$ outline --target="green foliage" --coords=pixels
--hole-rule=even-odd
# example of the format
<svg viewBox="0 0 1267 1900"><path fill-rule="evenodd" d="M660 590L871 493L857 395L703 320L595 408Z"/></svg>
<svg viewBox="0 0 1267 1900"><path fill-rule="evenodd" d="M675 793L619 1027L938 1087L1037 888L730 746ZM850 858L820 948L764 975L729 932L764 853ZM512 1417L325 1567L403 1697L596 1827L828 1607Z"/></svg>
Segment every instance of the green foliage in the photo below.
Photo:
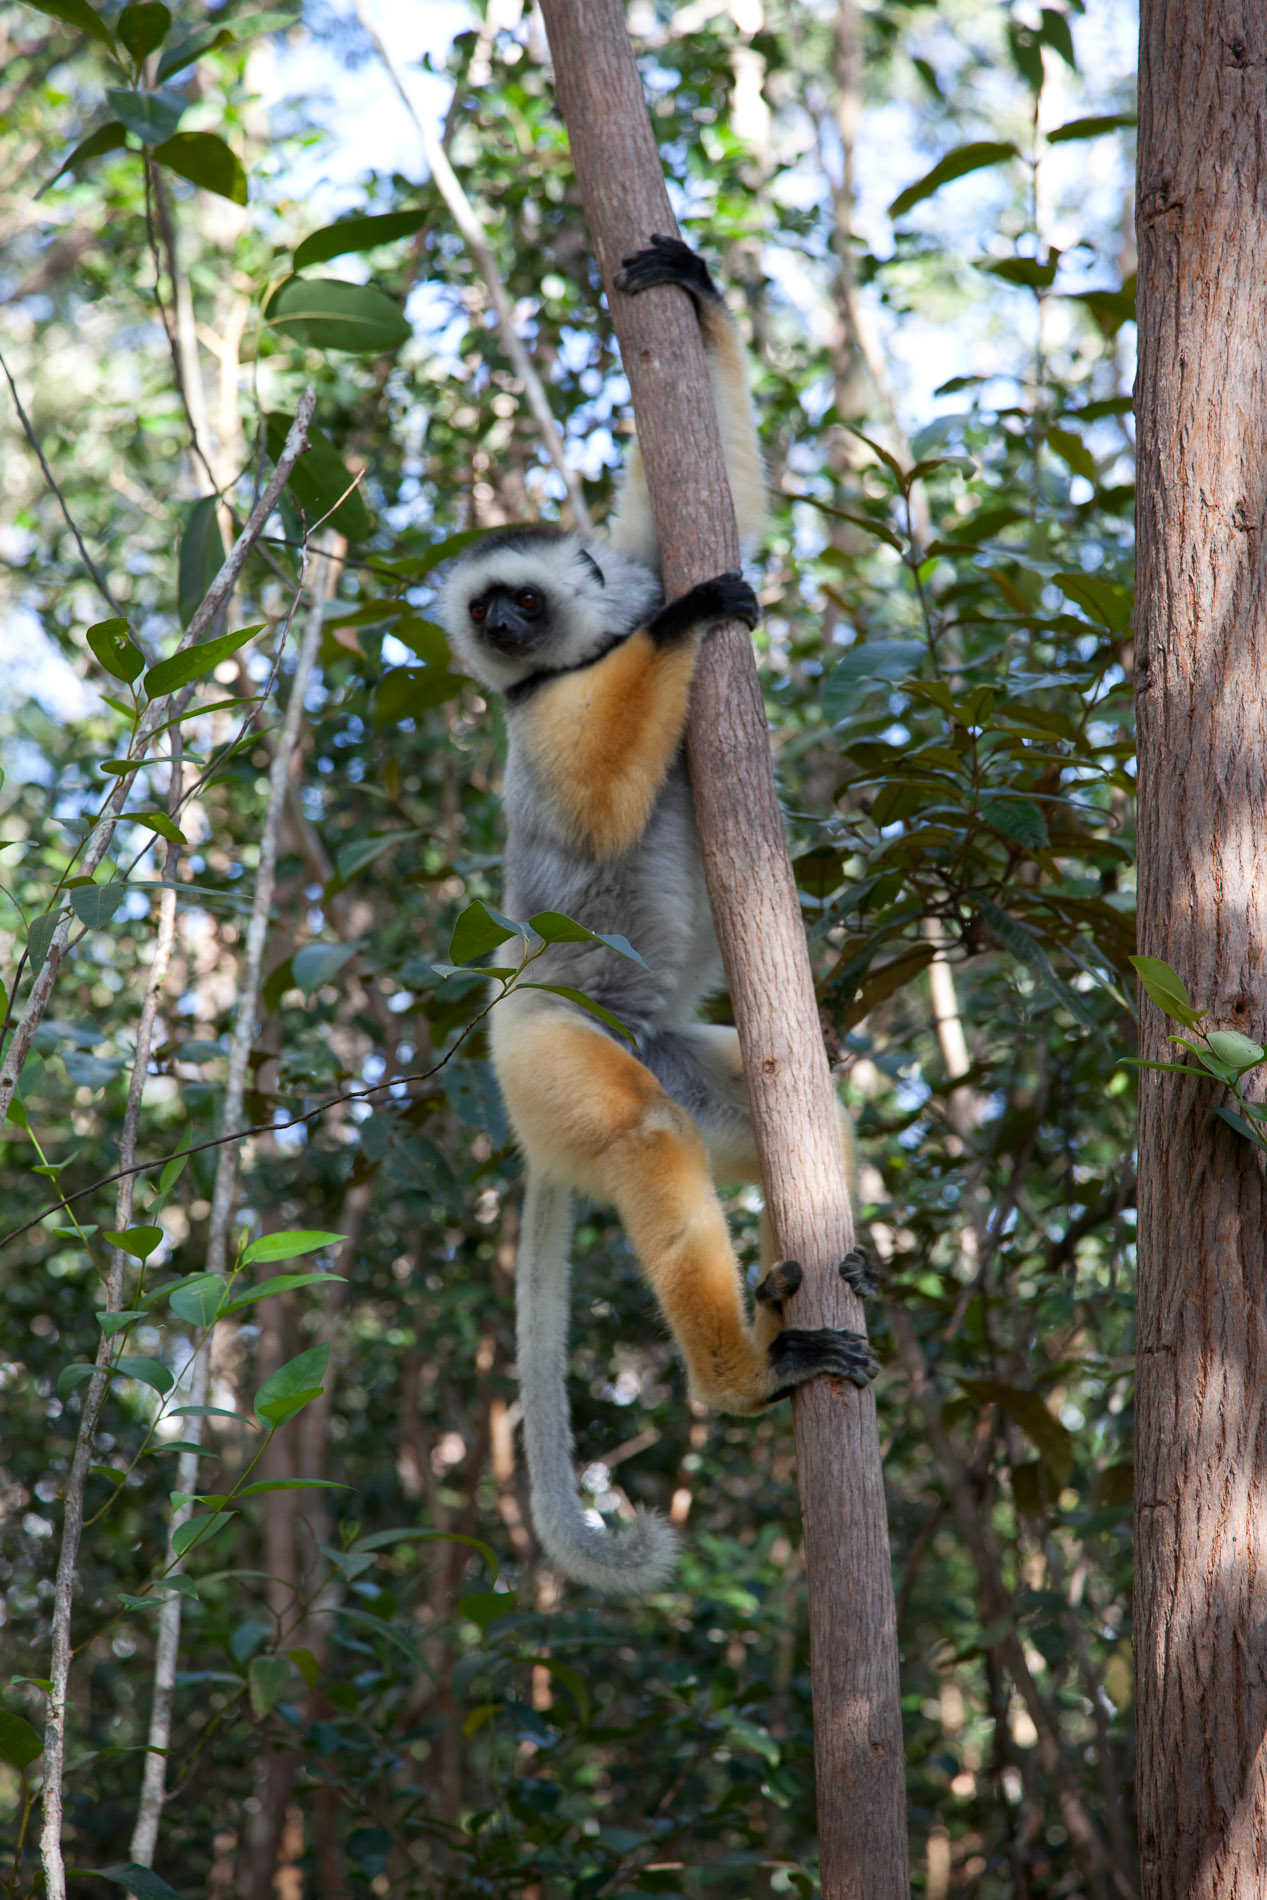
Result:
<svg viewBox="0 0 1267 1900"><path fill-rule="evenodd" d="M415 1896L813 1893L816 1861L807 1625L790 1421L694 1415L627 1246L602 1210L580 1210L572 1382L580 1470L601 1513L650 1504L686 1515L683 1573L651 1604L612 1605L560 1585L538 1562L514 1438L513 1235L519 1176L487 1065L484 1017L573 920L502 915L496 713L452 668L433 604L438 568L492 521L559 512L561 493L470 259L432 185L318 123L306 78L266 123L251 45L295 16L59 4L7 10L5 182L45 194L10 246L11 365L45 454L113 598L102 602L17 424L3 438L13 526L0 585L42 671L0 707L10 777L0 794L5 974L19 1015L62 918L70 941L0 1148L5 1231L36 1222L0 1252L6 1516L0 1539L11 1653L45 1669L64 1491L99 1349L107 1367L75 1593L66 1844L79 1892L230 1892L247 1876L246 1812L269 1763L292 1762L304 1892ZM863 1214L998 1549L1011 1609L1082 1798L1106 1830L1109 1789L1130 1786L1131 1141L1134 978L1189 1036L1182 1068L1237 1092L1256 1045L1203 1023L1174 974L1134 956L1128 355L1134 292L1109 185L1083 190L1088 139L1122 189L1130 88L1072 68L1078 19L973 0L953 11L883 3L862 13L867 90L858 172L885 182L845 237L807 136L835 152L828 15L775 4L755 40L724 10L684 31L664 5L642 57L674 201L719 268L751 337L774 496L760 654L825 1033L861 1134ZM878 1314L880 1414L899 1605L913 1866L948 1834L956 1891L1047 1900L1081 1888L1054 1781L1038 1759L910 1385ZM547 72L529 22L489 31L479 10L445 54L455 89L451 145L597 517L611 501L622 390ZM247 1119L237 1258L209 1274L206 1234L271 750L292 681L284 630L314 524L344 536L281 836L260 1015L249 1027ZM319 420L227 620L175 651L223 555L220 506L243 522L311 381ZM157 1875L128 1865L162 1600L183 1616ZM119 1159L137 1021L166 893L178 917L140 1115L135 1209L117 1209ZM14 1851L45 1691L21 1679L0 1722L0 1846ZM835 335L839 256L883 343L911 442ZM159 203L170 213L205 382L196 454L165 328L177 310ZM741 54L763 60L773 139L763 152L730 110ZM368 57L349 25L312 13L301 26L337 69ZM954 974L969 1070L938 1027L936 947ZM88 882L83 851L121 780L126 814ZM759 1206L749 1190L729 1204L746 1267L756 1267ZM212 1363L211 1403L187 1402L192 1356ZM168 693L148 752L137 739L145 703ZM117 1308L102 1303L116 1246L126 1266ZM34 1891L33 1828L19 1856L18 1893ZM929 394L923 358L946 354L943 392ZM1223 1117L1263 1129L1244 1093Z"/></svg>

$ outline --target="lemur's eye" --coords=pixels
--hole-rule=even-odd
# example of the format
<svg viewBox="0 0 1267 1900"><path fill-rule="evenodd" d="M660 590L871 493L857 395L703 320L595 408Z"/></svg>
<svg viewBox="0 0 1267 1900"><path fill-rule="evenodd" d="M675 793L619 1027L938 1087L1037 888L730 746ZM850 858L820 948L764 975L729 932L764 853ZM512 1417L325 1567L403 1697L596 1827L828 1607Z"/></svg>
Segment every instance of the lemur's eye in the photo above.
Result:
<svg viewBox="0 0 1267 1900"><path fill-rule="evenodd" d="M515 601L517 606L523 614L529 617L535 617L541 613L544 605L543 595L537 590L532 588L525 588L518 591L515 596Z"/></svg>
<svg viewBox="0 0 1267 1900"><path fill-rule="evenodd" d="M484 598L480 598L471 601L469 605L469 613L472 620L477 624L483 623L487 616L488 610L488 601Z"/></svg>

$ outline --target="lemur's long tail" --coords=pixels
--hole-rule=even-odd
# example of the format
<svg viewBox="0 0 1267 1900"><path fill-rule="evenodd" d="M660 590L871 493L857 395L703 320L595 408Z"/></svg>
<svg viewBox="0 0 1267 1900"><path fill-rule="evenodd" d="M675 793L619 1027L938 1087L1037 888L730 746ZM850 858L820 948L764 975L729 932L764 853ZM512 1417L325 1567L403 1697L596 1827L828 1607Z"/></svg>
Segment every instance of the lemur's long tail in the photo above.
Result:
<svg viewBox="0 0 1267 1900"><path fill-rule="evenodd" d="M657 1514L639 1509L634 1525L614 1533L588 1522L579 1496L574 1470L574 1448L566 1383L572 1212L569 1192L527 1171L517 1275L517 1355L533 1521L546 1554L565 1574L608 1595L641 1596L662 1586L676 1566L677 1538L669 1524Z"/></svg>

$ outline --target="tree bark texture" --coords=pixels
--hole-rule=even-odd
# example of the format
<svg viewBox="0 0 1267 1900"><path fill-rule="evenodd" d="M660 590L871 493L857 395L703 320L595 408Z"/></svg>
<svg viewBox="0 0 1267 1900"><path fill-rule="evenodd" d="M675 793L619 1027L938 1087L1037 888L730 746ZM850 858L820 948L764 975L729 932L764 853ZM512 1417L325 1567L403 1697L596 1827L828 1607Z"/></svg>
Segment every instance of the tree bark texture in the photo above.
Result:
<svg viewBox="0 0 1267 1900"><path fill-rule="evenodd" d="M1140 951L1173 964L1210 1026L1267 1038L1267 190L1267 10L1260 0L1144 0L1141 16L1138 194L1139 287L1137 704L1139 727ZM1267 1184L1252 1147L1211 1114L1210 1084L1147 1071L1141 1076L1135 1629L1142 1882L1148 1900L1263 1895L1267 1882ZM1173 1060L1167 1021L1142 1002L1143 1054Z"/></svg>
<svg viewBox="0 0 1267 1900"><path fill-rule="evenodd" d="M766 1197L777 1246L807 1269L791 1323L862 1327L861 1307L835 1271L852 1242L852 1223L839 1149L833 1098L802 926L775 787L763 706L748 633L732 625L706 639L692 699L687 752L710 895L739 1028ZM544 0L543 9L578 181L631 387L670 599L738 562L737 534L697 326L687 299L669 288L628 299L610 288L623 256L675 226L619 0ZM907 1893L907 1843L895 1622L887 1526L873 1397L822 1379L795 1394L794 1413L809 1589L822 1888L827 1900L890 1900Z"/></svg>

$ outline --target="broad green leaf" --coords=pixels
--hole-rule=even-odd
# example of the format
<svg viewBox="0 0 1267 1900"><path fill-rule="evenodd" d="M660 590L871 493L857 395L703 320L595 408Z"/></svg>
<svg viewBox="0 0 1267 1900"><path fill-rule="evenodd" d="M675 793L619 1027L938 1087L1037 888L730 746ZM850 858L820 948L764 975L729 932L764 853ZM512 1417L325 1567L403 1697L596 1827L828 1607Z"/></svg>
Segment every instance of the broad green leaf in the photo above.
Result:
<svg viewBox="0 0 1267 1900"><path fill-rule="evenodd" d="M164 1235L162 1227L152 1225L137 1225L121 1232L108 1230L103 1232L103 1238L111 1245L116 1247L129 1256L144 1263L163 1241Z"/></svg>
<svg viewBox="0 0 1267 1900"><path fill-rule="evenodd" d="M190 509L181 538L178 562L177 600L181 626L187 627L223 564L225 553L218 515L219 499L213 495L197 500Z"/></svg>
<svg viewBox="0 0 1267 1900"><path fill-rule="evenodd" d="M1236 1032L1214 1030L1207 1033L1207 1041L1219 1060L1239 1075L1255 1067L1267 1059L1267 1051L1263 1046Z"/></svg>
<svg viewBox="0 0 1267 1900"><path fill-rule="evenodd" d="M260 1299L269 1297L307 1285L343 1281L345 1276L335 1274L312 1272L277 1276L262 1283L230 1301L224 1308L225 1315L238 1311Z"/></svg>
<svg viewBox="0 0 1267 1900"><path fill-rule="evenodd" d="M921 178L903 190L889 205L889 215L897 219L938 190L942 185L982 169L996 165L1019 155L1016 146L1011 142L975 141L956 148L942 158Z"/></svg>
<svg viewBox="0 0 1267 1900"><path fill-rule="evenodd" d="M0 1708L0 1761L21 1773L43 1753L43 1743L33 1727L22 1716Z"/></svg>
<svg viewBox="0 0 1267 1900"><path fill-rule="evenodd" d="M35 9L87 34L112 52L116 43L107 24L85 0L27 0Z"/></svg>
<svg viewBox="0 0 1267 1900"><path fill-rule="evenodd" d="M255 1408L260 1417L276 1425L321 1393L323 1379L329 1363L331 1349L328 1343L308 1349L283 1365L261 1386L255 1396Z"/></svg>
<svg viewBox="0 0 1267 1900"><path fill-rule="evenodd" d="M329 525L353 541L363 541L370 535L372 524L364 499L335 447L314 422L308 427L309 447L291 472L287 487L311 524L327 516ZM276 463L294 418L284 413L271 413L266 420L268 454Z"/></svg>
<svg viewBox="0 0 1267 1900"><path fill-rule="evenodd" d="M1132 956L1128 959L1136 971L1142 988L1158 1008L1173 1019L1182 1022L1188 1027L1194 1027L1206 1011L1194 1011L1184 984L1179 975L1163 960L1140 956Z"/></svg>
<svg viewBox="0 0 1267 1900"><path fill-rule="evenodd" d="M1025 1431L1059 1485L1067 1484L1073 1468L1074 1448L1072 1436L1067 1427L1048 1408L1040 1394L1032 1390L1011 1386L997 1380L961 1377L956 1381L969 1396L981 1402L994 1404Z"/></svg>
<svg viewBox="0 0 1267 1900"><path fill-rule="evenodd" d="M1056 583L1068 597L1077 602L1091 620L1118 634L1130 634L1133 602L1129 589L1094 575L1058 572L1054 577Z"/></svg>
<svg viewBox="0 0 1267 1900"><path fill-rule="evenodd" d="M174 1155L165 1165L160 1176L159 1185L159 1196L165 1196L180 1177L188 1163L190 1154L186 1153Z"/></svg>
<svg viewBox="0 0 1267 1900"><path fill-rule="evenodd" d="M70 893L72 907L77 917L90 928L101 928L110 922L126 895L128 887L123 881L116 880L101 885L91 884L74 887Z"/></svg>
<svg viewBox="0 0 1267 1900"><path fill-rule="evenodd" d="M375 216L350 218L312 233L294 251L293 264L296 271L341 255L364 252L415 233L426 223L429 213L425 207Z"/></svg>
<svg viewBox="0 0 1267 1900"><path fill-rule="evenodd" d="M530 982L517 986L544 991L560 996L594 1016L630 1042L636 1042L636 1036L623 1022L603 1005L583 991L571 986Z"/></svg>
<svg viewBox="0 0 1267 1900"><path fill-rule="evenodd" d="M890 686L919 666L926 656L927 649L922 642L892 639L873 639L850 646L834 661L823 684L821 700L824 720L830 725L836 725L850 714L861 699L878 685Z"/></svg>
<svg viewBox="0 0 1267 1900"><path fill-rule="evenodd" d="M120 122L112 121L99 127L72 149L59 168L35 196L40 196L68 172L78 177L89 161L108 152L126 147L126 129Z"/></svg>
<svg viewBox="0 0 1267 1900"><path fill-rule="evenodd" d="M264 623L258 623L187 647L151 667L146 674L144 683L147 694L153 699L163 696L212 671L217 665L230 658L252 637L263 630Z"/></svg>
<svg viewBox="0 0 1267 1900"><path fill-rule="evenodd" d="M1034 935L998 904L989 899L977 898L977 904L983 919L1004 948L1046 985L1056 999L1085 1029L1099 1029L1097 1018L1084 997L1061 979L1053 968L1045 951Z"/></svg>
<svg viewBox="0 0 1267 1900"><path fill-rule="evenodd" d="M86 632L87 644L103 668L113 677L130 684L144 669L144 657L129 636L128 622L119 616L92 625Z"/></svg>
<svg viewBox="0 0 1267 1900"><path fill-rule="evenodd" d="M513 1612L517 1607L516 1597L512 1591L502 1592L477 1592L460 1597L457 1604L458 1613L476 1623L483 1630L496 1620Z"/></svg>
<svg viewBox="0 0 1267 1900"><path fill-rule="evenodd" d="M303 1647L285 1649L284 1654L295 1666L302 1676L309 1691L315 1690L319 1678L319 1666L315 1657L310 1649Z"/></svg>
<svg viewBox="0 0 1267 1900"><path fill-rule="evenodd" d="M148 1356L124 1354L116 1361L113 1369L115 1373L132 1379L149 1387L163 1395L176 1383L169 1367L161 1361Z"/></svg>
<svg viewBox="0 0 1267 1900"><path fill-rule="evenodd" d="M242 1265L278 1262L302 1256L340 1243L347 1237L343 1234L322 1230L294 1230L263 1235L246 1247L242 1255ZM339 1277L328 1275L320 1277Z"/></svg>
<svg viewBox="0 0 1267 1900"><path fill-rule="evenodd" d="M35 918L27 931L26 948L33 970L38 970L45 960L63 913L58 909L53 909Z"/></svg>
<svg viewBox="0 0 1267 1900"><path fill-rule="evenodd" d="M287 1479L254 1482L245 1486L236 1494L238 1498L280 1491L292 1491L314 1489L351 1489L349 1485L335 1481L316 1479Z"/></svg>
<svg viewBox="0 0 1267 1900"><path fill-rule="evenodd" d="M77 1362L63 1368L57 1379L56 1388L59 1397L65 1398L80 1385L89 1381L97 1369L94 1363Z"/></svg>
<svg viewBox="0 0 1267 1900"><path fill-rule="evenodd" d="M161 45L171 25L172 16L168 8L158 0L138 0L138 3L125 6L116 23L116 35L130 54L135 66L139 67L152 51Z"/></svg>
<svg viewBox="0 0 1267 1900"><path fill-rule="evenodd" d="M449 672L450 648L447 636L442 628L418 614L406 614L392 626L392 636L408 647L429 666L440 672Z"/></svg>
<svg viewBox="0 0 1267 1900"><path fill-rule="evenodd" d="M980 813L983 821L1012 841L1031 851L1046 849L1050 842L1045 816L1039 806L1027 800L996 798L986 805Z"/></svg>
<svg viewBox="0 0 1267 1900"><path fill-rule="evenodd" d="M492 910L481 901L477 901L459 915L451 936L449 950L450 959L454 965L468 965L487 955L512 938L522 934L522 927Z"/></svg>
<svg viewBox="0 0 1267 1900"><path fill-rule="evenodd" d="M170 1298L171 1309L180 1317L197 1326L208 1326L218 1315L225 1291L225 1282L221 1276L214 1274L201 1274L188 1281L173 1292Z"/></svg>
<svg viewBox="0 0 1267 1900"><path fill-rule="evenodd" d="M416 718L428 711L457 697L470 682L463 676L450 672L446 667L403 665L385 673L375 689L374 712L375 722L380 728L407 718Z"/></svg>
<svg viewBox="0 0 1267 1900"><path fill-rule="evenodd" d="M1054 281L1057 267L1054 261L1043 262L1036 259L1022 256L1006 259L982 261L978 263L977 268L1002 280L1019 286L1037 290L1050 288Z"/></svg>
<svg viewBox="0 0 1267 1900"><path fill-rule="evenodd" d="M294 953L292 960L293 983L308 997L335 978L347 962L358 953L355 945L332 943L311 943Z"/></svg>
<svg viewBox="0 0 1267 1900"><path fill-rule="evenodd" d="M1073 473L1093 482L1098 478L1095 459L1080 436L1071 430L1053 426L1047 429L1047 439L1050 446L1062 459Z"/></svg>
<svg viewBox="0 0 1267 1900"><path fill-rule="evenodd" d="M199 28L168 50L160 62L157 75L160 83L193 62L207 52L232 43L234 35L221 25L210 25Z"/></svg>
<svg viewBox="0 0 1267 1900"><path fill-rule="evenodd" d="M644 961L623 936L596 932L561 913L548 911L539 913L529 919L529 927L547 943L593 941L602 943L640 964Z"/></svg>
<svg viewBox="0 0 1267 1900"><path fill-rule="evenodd" d="M499 1562L491 1546L481 1540L465 1534L411 1527L399 1527L369 1534L356 1540L349 1548L349 1554L370 1553L411 1542L436 1540L468 1546L478 1552L489 1566L495 1580L500 1574Z"/></svg>
<svg viewBox="0 0 1267 1900"><path fill-rule="evenodd" d="M387 833L357 840L343 847L338 854L337 863L338 877L341 887L361 870L401 842L425 836L425 832L418 829L402 828Z"/></svg>
<svg viewBox="0 0 1267 1900"><path fill-rule="evenodd" d="M250 1698L253 1711L258 1719L265 1717L279 1701L290 1681L292 1672L291 1664L282 1656L268 1655L254 1658L250 1664L248 1673Z"/></svg>
<svg viewBox="0 0 1267 1900"><path fill-rule="evenodd" d="M1134 128L1138 122L1134 114L1096 115L1084 117L1071 121L1047 134L1048 144L1056 144L1093 138L1122 129Z"/></svg>
<svg viewBox="0 0 1267 1900"><path fill-rule="evenodd" d="M167 814L157 810L126 813L129 821L139 824L157 834L169 842L185 843L184 835L177 824Z"/></svg>
<svg viewBox="0 0 1267 1900"><path fill-rule="evenodd" d="M590 1717L590 1697L584 1678L574 1666L559 1659L545 1654L537 1654L532 1657L533 1664L543 1668L566 1688L574 1703L582 1726L588 1725Z"/></svg>
<svg viewBox="0 0 1267 1900"><path fill-rule="evenodd" d="M213 132L181 132L155 146L153 159L193 184L240 205L246 205L248 197L247 178L240 160L224 141Z"/></svg>
<svg viewBox="0 0 1267 1900"><path fill-rule="evenodd" d="M166 1416L172 1417L195 1416L228 1418L236 1422L250 1425L254 1430L254 1421L227 1408L204 1404L195 1404L171 1408Z"/></svg>
<svg viewBox="0 0 1267 1900"><path fill-rule="evenodd" d="M185 1555L191 1548L208 1541L234 1521L234 1513L217 1511L210 1514L204 1514L191 1517L173 1531L170 1545L177 1556Z"/></svg>
<svg viewBox="0 0 1267 1900"><path fill-rule="evenodd" d="M896 532L883 521L849 510L827 506L815 500L812 505L833 518L846 520L878 538L901 554L905 549L905 544ZM843 550L830 546L823 549L818 558L825 563L848 571L852 565L850 558Z"/></svg>
<svg viewBox="0 0 1267 1900"><path fill-rule="evenodd" d="M264 323L306 346L378 355L393 352L412 337L411 327L400 308L374 285L359 285L340 280L293 278L286 280L267 302Z"/></svg>
<svg viewBox="0 0 1267 1900"><path fill-rule="evenodd" d="M161 147L164 141L170 141L189 103L177 96L157 91L137 91L121 88L107 88L106 98L116 118L148 148Z"/></svg>
<svg viewBox="0 0 1267 1900"><path fill-rule="evenodd" d="M109 1312L100 1309L96 1315L98 1323L104 1336L110 1338L147 1315L143 1309Z"/></svg>
<svg viewBox="0 0 1267 1900"><path fill-rule="evenodd" d="M1068 300L1082 303L1101 331L1107 338L1113 338L1124 323L1136 320L1136 280L1133 274L1119 290L1105 289L1068 293Z"/></svg>
<svg viewBox="0 0 1267 1900"><path fill-rule="evenodd" d="M1239 1114L1221 1104L1212 1111L1240 1134L1251 1141L1256 1147L1267 1148L1267 1141L1261 1129L1256 1129Z"/></svg>

